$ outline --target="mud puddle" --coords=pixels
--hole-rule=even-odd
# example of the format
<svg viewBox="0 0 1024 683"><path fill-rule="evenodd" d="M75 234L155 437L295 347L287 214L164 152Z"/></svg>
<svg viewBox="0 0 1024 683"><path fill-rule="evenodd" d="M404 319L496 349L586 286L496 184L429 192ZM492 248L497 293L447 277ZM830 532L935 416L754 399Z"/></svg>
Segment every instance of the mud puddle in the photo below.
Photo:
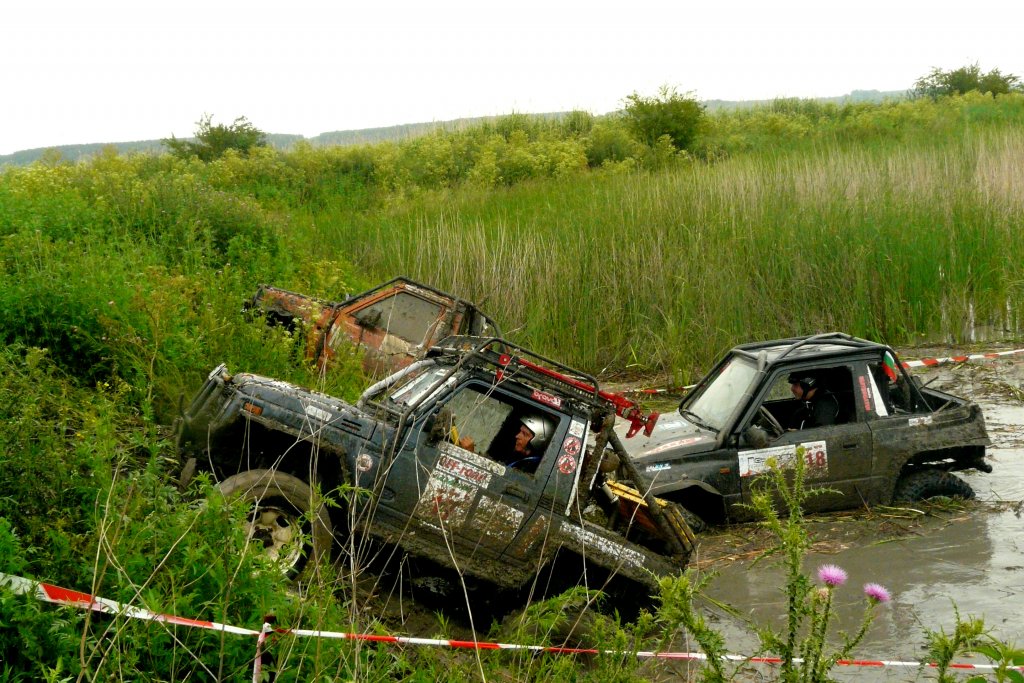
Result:
<svg viewBox="0 0 1024 683"><path fill-rule="evenodd" d="M809 529L816 544L804 565L811 574L825 562L843 567L849 574L849 582L837 590L837 629L856 632L863 614L862 584L872 582L883 584L894 596L889 604L877 610L877 618L855 654L858 659L912 661L926 660L925 629L951 631L955 623L954 605L963 617L981 617L997 638L1024 645L1024 461L1024 359L1015 358L932 370L918 374L930 386L976 400L983 408L993 446L987 453L994 473L963 473L977 494L978 501L949 506L914 506L918 512L885 509L812 518ZM697 565L701 570L718 572L710 587L709 596L735 609L736 615L713 609L730 650L738 654L755 654L758 642L750 624L784 626L785 604L781 590L784 574L771 560L757 560L767 540L755 525L742 525L703 538ZM913 669L839 669L833 673L842 680L930 680L935 675Z"/></svg>

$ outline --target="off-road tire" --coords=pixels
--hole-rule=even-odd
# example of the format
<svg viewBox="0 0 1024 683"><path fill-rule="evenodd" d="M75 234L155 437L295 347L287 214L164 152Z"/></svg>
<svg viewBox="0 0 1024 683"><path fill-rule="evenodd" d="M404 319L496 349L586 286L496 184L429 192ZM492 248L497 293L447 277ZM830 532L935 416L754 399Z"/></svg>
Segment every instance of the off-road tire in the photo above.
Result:
<svg viewBox="0 0 1024 683"><path fill-rule="evenodd" d="M320 502L314 515L310 513L315 495L309 485L297 477L273 470L258 469L245 471L227 478L219 486L220 492L227 498L239 498L251 504L246 530L254 543L262 541L253 537L261 534L265 552L273 557L276 552L283 561L285 573L290 580L297 582L308 577L313 569L330 551L332 540L332 525L325 505ZM290 548L290 543L303 539L302 547Z"/></svg>
<svg viewBox="0 0 1024 683"><path fill-rule="evenodd" d="M952 473L934 469L926 469L904 475L897 483L894 498L894 503L908 503L941 496L950 498L973 499L975 494L971 486L960 478Z"/></svg>

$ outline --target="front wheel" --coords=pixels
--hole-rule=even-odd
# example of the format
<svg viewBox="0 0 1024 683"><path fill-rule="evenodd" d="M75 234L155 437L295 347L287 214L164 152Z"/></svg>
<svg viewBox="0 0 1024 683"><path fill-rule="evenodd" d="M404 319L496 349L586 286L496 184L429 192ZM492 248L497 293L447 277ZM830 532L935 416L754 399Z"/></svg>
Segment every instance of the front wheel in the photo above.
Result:
<svg viewBox="0 0 1024 683"><path fill-rule="evenodd" d="M951 473L934 469L927 469L910 473L901 477L896 486L894 498L895 503L905 503L919 501L941 496L951 498L973 499L975 494L971 486L960 478Z"/></svg>
<svg viewBox="0 0 1024 683"><path fill-rule="evenodd" d="M314 497L311 487L297 477L273 470L247 470L228 478L219 485L220 492L228 499L240 498L250 504L245 525L246 538L272 560L280 565L283 573L291 580L297 580L315 566L330 549L332 540L332 526L325 506L321 501L313 513Z"/></svg>

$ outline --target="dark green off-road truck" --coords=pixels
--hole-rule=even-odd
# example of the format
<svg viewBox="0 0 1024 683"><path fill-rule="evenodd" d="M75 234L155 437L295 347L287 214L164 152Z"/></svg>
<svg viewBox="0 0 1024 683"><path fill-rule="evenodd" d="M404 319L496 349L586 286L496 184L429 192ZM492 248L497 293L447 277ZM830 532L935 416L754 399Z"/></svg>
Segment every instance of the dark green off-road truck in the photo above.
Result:
<svg viewBox="0 0 1024 683"><path fill-rule="evenodd" d="M969 470L992 471L984 456L989 443L982 411L975 403L919 385L905 370L891 347L838 333L739 345L726 354L681 402L677 414L663 416L652 433L625 442L641 475L634 485L686 506L692 526L749 518L751 487L773 460L783 465L799 455L804 460L809 485L829 490L809 499L808 512L907 502L937 496L972 498L972 488L953 472ZM806 388L816 389L810 402L827 397L827 411L807 403ZM823 422L808 418L817 410L825 415Z"/></svg>
<svg viewBox="0 0 1024 683"><path fill-rule="evenodd" d="M214 370L177 423L177 441L182 463L182 484L187 484L197 470L209 471L224 493L250 502L246 533L292 576L300 576L330 553L337 562L358 568L365 560L359 553L370 542L504 589L530 588L539 576L559 587L583 582L600 587L608 578L645 592L655 588L660 577L682 571L693 548L693 536L679 506L618 485L614 493L603 483L611 468L639 476L613 427L615 414L629 418L634 433L653 428L657 415L644 415L620 396L603 393L595 379L501 339L451 336L426 352L426 356L367 389L354 405L292 384L250 374L231 374L223 365ZM532 427L531 458L517 458L512 445L525 424ZM607 524L592 523L582 513L593 500L605 508Z"/></svg>

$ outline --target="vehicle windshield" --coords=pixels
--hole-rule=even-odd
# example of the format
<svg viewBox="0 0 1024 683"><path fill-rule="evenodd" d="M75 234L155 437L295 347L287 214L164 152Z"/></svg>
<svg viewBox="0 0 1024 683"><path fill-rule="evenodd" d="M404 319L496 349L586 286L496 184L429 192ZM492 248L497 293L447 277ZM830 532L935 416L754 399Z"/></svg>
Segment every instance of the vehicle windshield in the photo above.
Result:
<svg viewBox="0 0 1024 683"><path fill-rule="evenodd" d="M741 400L753 381L757 372L754 362L744 357L734 356L720 368L717 375L695 395L680 406L680 414L698 426L715 431L720 431Z"/></svg>

